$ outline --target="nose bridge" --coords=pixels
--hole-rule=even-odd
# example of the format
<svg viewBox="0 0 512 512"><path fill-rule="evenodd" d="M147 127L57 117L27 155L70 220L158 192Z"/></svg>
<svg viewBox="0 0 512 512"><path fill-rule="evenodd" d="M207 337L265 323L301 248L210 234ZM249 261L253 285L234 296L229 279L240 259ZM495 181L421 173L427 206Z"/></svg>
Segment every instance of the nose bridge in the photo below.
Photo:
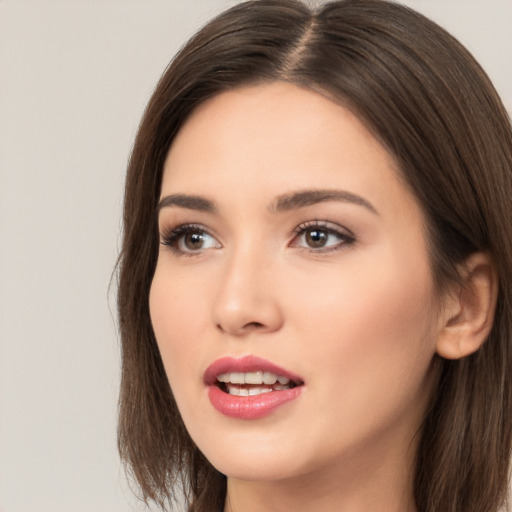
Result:
<svg viewBox="0 0 512 512"><path fill-rule="evenodd" d="M282 314L278 298L278 292L273 285L273 274L275 267L275 259L270 250L253 238L249 238L229 251L224 262L224 271L219 281L218 291L213 308L213 321L219 329L227 333L240 335L257 330L264 332L276 331L282 325Z"/></svg>

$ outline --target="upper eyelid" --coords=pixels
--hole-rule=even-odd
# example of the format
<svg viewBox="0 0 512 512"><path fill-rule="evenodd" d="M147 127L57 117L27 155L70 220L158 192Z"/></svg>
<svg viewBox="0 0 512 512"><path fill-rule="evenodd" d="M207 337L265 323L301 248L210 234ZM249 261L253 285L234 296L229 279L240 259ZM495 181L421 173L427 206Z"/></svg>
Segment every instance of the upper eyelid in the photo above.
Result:
<svg viewBox="0 0 512 512"><path fill-rule="evenodd" d="M294 228L292 232L294 236L290 243L299 235L301 234L309 228L322 228L334 234L338 234L343 237L351 238L355 239L356 238L353 232L344 226L331 221L319 219L314 219L302 222ZM213 238L221 245L223 244L220 238L217 234L201 223L191 222L189 223L185 222L169 226L159 226L159 235L160 239L170 238L171 236L176 234L177 231L182 231L177 236L185 235L187 231L196 231L201 232Z"/></svg>
<svg viewBox="0 0 512 512"><path fill-rule="evenodd" d="M159 226L159 231L160 237L169 235L178 231L183 231L188 230L192 231L194 230L202 232L217 239L219 238L208 228L202 224L193 222L182 222L184 223L179 223L168 225Z"/></svg>
<svg viewBox="0 0 512 512"><path fill-rule="evenodd" d="M179 247L180 243L184 236L190 233L197 232L201 233L213 239L221 246L223 245L216 236L210 233L208 229L201 225L196 223L181 223L174 226L170 226L167 228L163 228L159 227L159 232L160 244L166 247L178 256L197 256L204 253L204 250L184 250Z"/></svg>
<svg viewBox="0 0 512 512"><path fill-rule="evenodd" d="M326 220L315 219L313 220L305 221L297 225L291 232L296 233L302 230L311 227L319 227L347 232L351 234L351 230L337 223ZM204 232L212 236L217 237L211 229L200 223L194 222L182 222L169 225L159 225L159 231L160 235L177 230L189 228Z"/></svg>
<svg viewBox="0 0 512 512"><path fill-rule="evenodd" d="M348 228L344 226L334 222L326 220L316 220L303 222L294 229L294 233L299 233L304 230L316 227L325 229L334 232L339 232L340 234L355 237L354 233Z"/></svg>
<svg viewBox="0 0 512 512"><path fill-rule="evenodd" d="M357 242L357 238L351 230L339 224L324 220L305 221L295 229L295 237L290 241L290 246L307 252L311 254L315 254L319 255L324 254L335 253L345 248L353 246ZM326 231L329 236L333 236L337 238L339 242L329 245L327 245L316 248L301 245L301 241L308 230L316 229Z"/></svg>

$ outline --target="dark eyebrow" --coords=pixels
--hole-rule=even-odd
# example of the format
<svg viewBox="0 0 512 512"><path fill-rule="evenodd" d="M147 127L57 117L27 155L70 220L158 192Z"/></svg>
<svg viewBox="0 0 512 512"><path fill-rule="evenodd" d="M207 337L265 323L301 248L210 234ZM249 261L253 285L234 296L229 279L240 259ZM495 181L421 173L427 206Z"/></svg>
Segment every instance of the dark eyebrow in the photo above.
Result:
<svg viewBox="0 0 512 512"><path fill-rule="evenodd" d="M173 206L182 208L196 210L209 213L216 213L217 209L213 201L200 196L181 194L174 194L163 197L158 204L158 213L162 208L169 207L173 207Z"/></svg>
<svg viewBox="0 0 512 512"><path fill-rule="evenodd" d="M333 190L328 189L324 190L308 190L289 193L279 196L273 204L269 206L270 213L280 213L313 205L318 203L330 201L338 201L350 203L364 207L374 214L379 214L374 206L368 201L360 196L344 190Z"/></svg>
<svg viewBox="0 0 512 512"><path fill-rule="evenodd" d="M267 209L272 213L280 213L309 206L323 202L332 201L337 201L350 203L365 207L372 213L379 214L372 204L362 197L347 191L339 190L328 190L308 190L285 194L278 197ZM208 213L217 213L217 208L214 202L202 196L182 194L172 194L162 198L158 205L158 211L166 207L176 207L200 211Z"/></svg>

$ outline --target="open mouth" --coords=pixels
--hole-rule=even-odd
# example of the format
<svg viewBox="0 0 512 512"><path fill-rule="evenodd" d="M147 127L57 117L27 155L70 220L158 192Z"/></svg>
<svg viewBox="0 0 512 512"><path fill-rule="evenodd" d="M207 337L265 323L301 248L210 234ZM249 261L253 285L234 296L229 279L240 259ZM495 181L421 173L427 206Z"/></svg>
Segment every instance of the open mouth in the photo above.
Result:
<svg viewBox="0 0 512 512"><path fill-rule="evenodd" d="M274 410L296 400L302 393L305 383L302 377L267 360L253 355L246 355L241 357L226 356L216 360L206 369L203 379L208 393L208 397L213 407L219 412L225 416L238 419L249 420L260 419L272 414Z"/></svg>
<svg viewBox="0 0 512 512"><path fill-rule="evenodd" d="M302 382L296 382L284 376L281 376L271 372L263 371L255 371L253 372L235 372L223 373L216 376L216 385L225 393L235 396L254 396L274 392L287 390L303 384Z"/></svg>

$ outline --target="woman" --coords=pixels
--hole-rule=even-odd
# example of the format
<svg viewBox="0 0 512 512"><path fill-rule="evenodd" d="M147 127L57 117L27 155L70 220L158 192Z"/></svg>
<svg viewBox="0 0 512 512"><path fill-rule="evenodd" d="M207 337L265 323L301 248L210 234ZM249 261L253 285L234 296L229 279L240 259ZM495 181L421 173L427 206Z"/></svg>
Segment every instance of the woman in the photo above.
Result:
<svg viewBox="0 0 512 512"><path fill-rule="evenodd" d="M192 511L335 510L346 511L491 512L503 505L507 484L511 438L511 368L512 170L512 134L506 111L484 72L460 44L435 24L403 6L379 0L341 0L313 10L294 0L264 0L237 5L208 24L181 50L162 77L148 105L135 142L127 176L119 290L119 310L123 350L119 435L120 452L147 501L173 502L182 486Z"/></svg>

